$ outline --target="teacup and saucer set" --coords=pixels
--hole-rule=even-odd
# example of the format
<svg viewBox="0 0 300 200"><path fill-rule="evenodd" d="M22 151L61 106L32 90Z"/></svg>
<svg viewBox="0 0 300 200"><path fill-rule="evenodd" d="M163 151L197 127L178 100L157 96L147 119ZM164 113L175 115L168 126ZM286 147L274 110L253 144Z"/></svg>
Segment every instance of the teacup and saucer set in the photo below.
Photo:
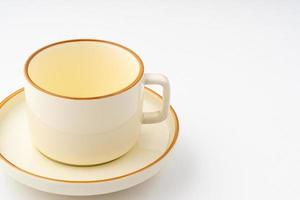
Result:
<svg viewBox="0 0 300 200"><path fill-rule="evenodd" d="M168 79L160 74L144 74L143 62L138 55L128 48L112 42L92 39L78 39L53 43L38 50L30 56L25 65L25 74L26 82L25 87L14 92L0 103L0 165L4 171L18 181L33 188L50 193L79 196L105 194L125 189L141 183L156 174L169 155L175 144L178 137L179 125L177 116L173 108L169 105L170 97L170 91ZM162 86L163 92L162 96L144 86L154 84Z"/></svg>

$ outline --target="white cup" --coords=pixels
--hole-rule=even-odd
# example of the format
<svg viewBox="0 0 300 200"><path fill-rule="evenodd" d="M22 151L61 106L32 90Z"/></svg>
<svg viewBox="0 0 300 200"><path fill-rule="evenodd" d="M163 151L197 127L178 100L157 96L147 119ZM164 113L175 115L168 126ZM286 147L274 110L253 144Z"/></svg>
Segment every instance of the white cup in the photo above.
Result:
<svg viewBox="0 0 300 200"><path fill-rule="evenodd" d="M143 62L136 53L124 46L108 41L89 39L80 39L59 42L43 47L31 55L25 65L25 75L26 79L25 92L28 111L29 126L32 132L33 145L43 154L49 158L59 162L74 165L93 165L108 162L121 156L130 150L135 144L138 138L142 124L156 123L165 119L169 112L169 99L170 95L169 82L165 76L158 74L144 74ZM142 106L144 84L157 84L163 87L163 103L160 111L142 113Z"/></svg>

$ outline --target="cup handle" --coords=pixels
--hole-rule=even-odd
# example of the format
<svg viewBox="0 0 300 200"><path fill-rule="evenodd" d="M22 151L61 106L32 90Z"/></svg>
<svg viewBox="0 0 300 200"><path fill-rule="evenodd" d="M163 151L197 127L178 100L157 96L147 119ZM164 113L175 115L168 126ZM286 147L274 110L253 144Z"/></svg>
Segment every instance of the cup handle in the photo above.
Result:
<svg viewBox="0 0 300 200"><path fill-rule="evenodd" d="M148 74L144 74L144 84L147 85L152 85L156 84L162 86L163 90L163 96L162 94L163 100L161 110L152 112L147 112L143 113L143 118L142 123L147 124L155 123L160 122L166 119L169 113L170 103L170 86L167 77L161 74L157 74L147 73Z"/></svg>

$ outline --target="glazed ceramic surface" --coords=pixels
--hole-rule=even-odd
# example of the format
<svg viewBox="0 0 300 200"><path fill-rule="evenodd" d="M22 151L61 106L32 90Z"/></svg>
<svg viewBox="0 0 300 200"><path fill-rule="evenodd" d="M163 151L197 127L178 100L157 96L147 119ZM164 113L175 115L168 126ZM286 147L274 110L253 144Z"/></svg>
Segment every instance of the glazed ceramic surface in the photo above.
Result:
<svg viewBox="0 0 300 200"><path fill-rule="evenodd" d="M166 159L177 140L179 127L177 117L175 111L171 108L170 114L165 121L159 123L142 125L140 137L134 147L126 154L120 158L108 163L96 166L84 167L78 167L61 164L48 159L41 154L32 146L30 133L27 122L25 101L23 88L11 95L2 102L0 107L0 165L7 173L20 182L36 189L52 193L71 195L92 195L109 193L129 188L146 180L156 173ZM158 109L161 105L162 101L159 95L148 89L144 91L144 103L143 110L148 112Z"/></svg>
<svg viewBox="0 0 300 200"><path fill-rule="evenodd" d="M44 154L53 159L61 162L76 165L91 165L108 162L121 156L132 148L138 139L142 123L157 123L165 119L169 112L169 98L170 94L169 83L165 76L158 74L144 74L144 67L140 58L131 50L121 45L107 41L83 39L81 40L72 40L55 43L47 46L34 53L28 60L25 66L25 74L26 80L25 93L28 110L29 126L32 132L34 146ZM143 100L143 89L145 84L157 84L163 86L163 97L162 106L153 112L147 113L142 112Z"/></svg>

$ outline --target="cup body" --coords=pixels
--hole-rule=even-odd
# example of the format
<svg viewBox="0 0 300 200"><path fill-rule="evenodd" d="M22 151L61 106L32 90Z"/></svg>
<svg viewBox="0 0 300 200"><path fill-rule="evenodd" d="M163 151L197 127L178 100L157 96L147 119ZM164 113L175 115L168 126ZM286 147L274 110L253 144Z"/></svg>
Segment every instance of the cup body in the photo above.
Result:
<svg viewBox="0 0 300 200"><path fill-rule="evenodd" d="M47 94L39 91L28 83L25 88L29 126L32 132L33 145L43 154L52 159L61 162L76 165L90 165L102 163L115 159L119 157L131 149L137 140L141 127L142 101L141 103L143 85L141 81L127 91L118 95L102 99L82 100L65 99Z"/></svg>
<svg viewBox="0 0 300 200"><path fill-rule="evenodd" d="M144 84L143 81L143 65L140 59L130 51L127 53L135 59L138 67L136 75L129 84L125 84L116 91L95 97L89 96L64 96L64 92L58 93L45 89L44 85L36 82L43 74L49 74L53 68L49 67L49 72L44 72L47 68L46 66L44 71L39 68L57 58L57 56L45 55L39 53L49 50L54 52L51 48L61 45L60 42L41 49L37 52L27 61L25 69L26 80L25 89L29 127L32 132L32 137L33 145L43 154L51 159L64 163L75 165L93 165L108 162L121 156L127 152L133 147L137 140L140 132L142 121L142 100ZM31 67L38 72L32 72L32 77L29 70L34 59L39 59L39 55L43 59L43 56L51 61L45 62L40 61L39 65ZM65 42L70 43L83 42L74 40ZM54 77L49 83L50 84L58 80ZM90 42L104 42L102 41L87 40ZM79 70L86 70L82 66ZM72 76L72 69L68 73ZM120 49L124 47L117 45ZM59 70L65 66L61 65ZM107 45L115 45L109 43ZM88 47L83 47L88 50Z"/></svg>

